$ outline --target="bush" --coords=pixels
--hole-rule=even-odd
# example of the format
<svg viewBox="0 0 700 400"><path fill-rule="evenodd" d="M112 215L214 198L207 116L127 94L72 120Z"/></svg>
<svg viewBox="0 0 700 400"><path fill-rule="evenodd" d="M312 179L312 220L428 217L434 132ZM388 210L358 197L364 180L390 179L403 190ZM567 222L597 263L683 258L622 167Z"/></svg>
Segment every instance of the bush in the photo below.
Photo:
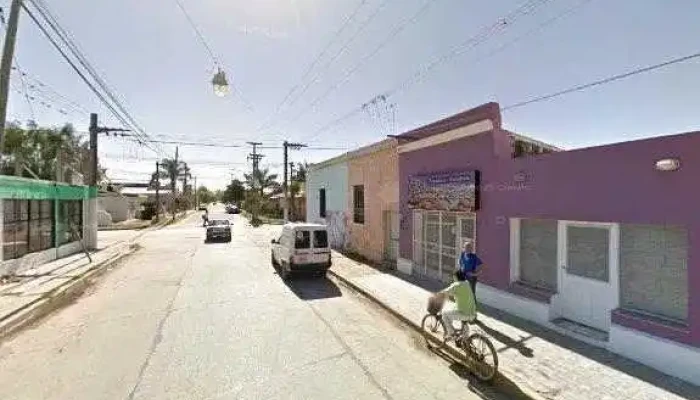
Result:
<svg viewBox="0 0 700 400"><path fill-rule="evenodd" d="M156 212L156 206L155 202L151 201L147 201L143 203L142 204L142 210L140 214L140 219L143 220L150 220L155 216Z"/></svg>

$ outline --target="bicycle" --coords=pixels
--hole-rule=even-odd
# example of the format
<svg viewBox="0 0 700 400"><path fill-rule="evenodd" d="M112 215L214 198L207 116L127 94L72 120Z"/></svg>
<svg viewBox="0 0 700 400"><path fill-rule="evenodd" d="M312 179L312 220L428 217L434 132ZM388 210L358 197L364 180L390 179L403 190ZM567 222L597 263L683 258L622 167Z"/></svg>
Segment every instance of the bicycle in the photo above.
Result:
<svg viewBox="0 0 700 400"><path fill-rule="evenodd" d="M486 382L491 381L496 375L498 368L498 356L494 346L488 338L482 333L478 331L470 334L470 322L466 321L460 321L461 325L459 329L455 330L455 334L452 339L455 343L456 347L462 350L465 354L466 358L470 363L469 367L476 377L480 380ZM440 350L446 346L448 342L447 333L444 321L441 314L443 300L439 302L439 309L437 303L431 299L428 308L428 312L423 318L421 324L421 328L428 347L432 348L436 350ZM436 341L439 345L433 346L430 341Z"/></svg>

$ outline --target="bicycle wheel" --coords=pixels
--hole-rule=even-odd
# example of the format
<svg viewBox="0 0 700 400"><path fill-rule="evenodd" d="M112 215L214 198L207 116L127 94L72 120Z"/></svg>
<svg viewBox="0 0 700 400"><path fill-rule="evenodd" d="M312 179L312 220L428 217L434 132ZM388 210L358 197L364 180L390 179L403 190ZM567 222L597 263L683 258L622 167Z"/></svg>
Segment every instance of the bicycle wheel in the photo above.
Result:
<svg viewBox="0 0 700 400"><path fill-rule="evenodd" d="M478 333L474 333L468 337L463 345L463 349L471 363L471 369L478 379L482 381L491 381L495 376L498 369L498 356L494 347L490 340L485 336Z"/></svg>
<svg viewBox="0 0 700 400"><path fill-rule="evenodd" d="M446 331L444 323L442 319L439 315L431 314L426 314L422 320L421 327L427 346L433 348L442 348L445 344ZM436 342L436 346L432 344Z"/></svg>

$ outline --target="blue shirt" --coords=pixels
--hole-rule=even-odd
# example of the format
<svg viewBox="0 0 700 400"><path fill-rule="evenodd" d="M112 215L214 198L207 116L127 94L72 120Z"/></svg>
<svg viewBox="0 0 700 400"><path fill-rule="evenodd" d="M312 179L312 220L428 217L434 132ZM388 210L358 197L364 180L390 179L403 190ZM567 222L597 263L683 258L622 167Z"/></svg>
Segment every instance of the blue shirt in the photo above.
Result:
<svg viewBox="0 0 700 400"><path fill-rule="evenodd" d="M460 267L464 272L468 274L468 276L476 270L476 268L483 264L478 256L474 253L468 253L462 252L460 256Z"/></svg>

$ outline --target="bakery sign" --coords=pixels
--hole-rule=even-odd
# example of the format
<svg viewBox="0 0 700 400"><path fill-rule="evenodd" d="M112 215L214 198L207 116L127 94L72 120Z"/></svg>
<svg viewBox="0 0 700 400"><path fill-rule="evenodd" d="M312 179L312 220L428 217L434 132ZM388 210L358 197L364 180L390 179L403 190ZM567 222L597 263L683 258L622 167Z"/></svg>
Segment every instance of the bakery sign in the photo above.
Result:
<svg viewBox="0 0 700 400"><path fill-rule="evenodd" d="M472 212L479 209L479 171L475 170L443 172L421 175L413 175L408 178L408 207L414 209Z"/></svg>

